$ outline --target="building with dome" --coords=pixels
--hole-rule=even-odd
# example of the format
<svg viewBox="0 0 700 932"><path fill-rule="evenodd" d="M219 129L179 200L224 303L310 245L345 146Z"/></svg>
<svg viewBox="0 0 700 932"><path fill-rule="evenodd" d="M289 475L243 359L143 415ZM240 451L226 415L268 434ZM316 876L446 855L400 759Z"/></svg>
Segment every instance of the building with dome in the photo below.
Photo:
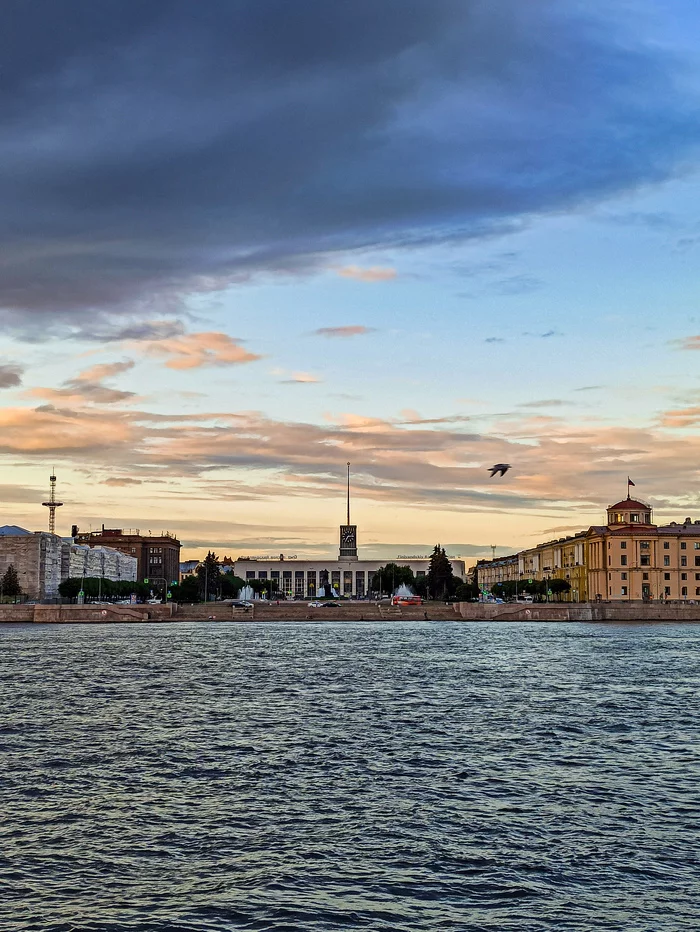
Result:
<svg viewBox="0 0 700 932"><path fill-rule="evenodd" d="M498 582L564 579L569 582L570 591L560 597L565 601L600 601L661 600L700 601L700 520L685 519L662 526L654 525L652 506L628 494L627 498L607 507L605 524L592 526L573 535L542 543L533 548L489 561L479 561L476 568L478 585L489 592Z"/></svg>

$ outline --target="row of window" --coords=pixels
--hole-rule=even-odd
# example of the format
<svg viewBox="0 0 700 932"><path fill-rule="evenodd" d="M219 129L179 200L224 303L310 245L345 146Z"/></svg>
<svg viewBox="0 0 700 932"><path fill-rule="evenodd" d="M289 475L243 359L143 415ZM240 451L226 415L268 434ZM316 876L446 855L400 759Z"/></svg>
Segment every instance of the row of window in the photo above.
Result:
<svg viewBox="0 0 700 932"><path fill-rule="evenodd" d="M688 587L681 587L681 597L688 597ZM621 596L625 596L629 595L627 586L621 586ZM671 597L671 587L664 587L664 596ZM695 595L700 598L700 587L695 587ZM612 595L614 590L610 586L609 590L609 594Z"/></svg>
<svg viewBox="0 0 700 932"><path fill-rule="evenodd" d="M650 550L650 541L640 541L639 544L641 550ZM620 549L624 550L627 549L627 541L619 541ZM663 550L670 550L670 541L663 541ZM680 541L680 550L687 550L687 541ZM694 550L700 550L700 541L694 541ZM608 548L611 549L612 545L612 541L608 541Z"/></svg>
<svg viewBox="0 0 700 932"><path fill-rule="evenodd" d="M620 573L620 578L625 581L628 577L627 572L624 571ZM642 579L645 581L649 581L649 573L645 571L642 575ZM671 572L664 572L664 580L671 580ZM680 575L681 580L687 580L688 574L683 571ZM700 573L695 572L694 576L696 581L700 581ZM609 572L609 579L612 579L613 574Z"/></svg>
<svg viewBox="0 0 700 932"><path fill-rule="evenodd" d="M651 564L649 555L641 554L639 562L641 566L650 566ZM626 554L620 554L620 566L628 566L628 559ZM688 556L680 556L680 567L688 567ZM667 567L671 565L670 555L664 555L663 560L663 566ZM695 557L694 564L696 567L700 567L700 555ZM609 555L608 562L608 566L612 565L612 557Z"/></svg>

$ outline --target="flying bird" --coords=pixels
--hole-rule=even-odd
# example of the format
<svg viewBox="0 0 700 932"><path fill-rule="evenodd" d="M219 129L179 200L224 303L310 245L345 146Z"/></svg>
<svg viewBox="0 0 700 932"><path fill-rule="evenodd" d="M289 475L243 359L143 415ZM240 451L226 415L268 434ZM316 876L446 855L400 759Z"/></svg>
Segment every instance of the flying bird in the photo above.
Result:
<svg viewBox="0 0 700 932"><path fill-rule="evenodd" d="M492 479L498 472L502 477L511 468L510 464L498 463L500 464L496 464L490 468L490 475Z"/></svg>

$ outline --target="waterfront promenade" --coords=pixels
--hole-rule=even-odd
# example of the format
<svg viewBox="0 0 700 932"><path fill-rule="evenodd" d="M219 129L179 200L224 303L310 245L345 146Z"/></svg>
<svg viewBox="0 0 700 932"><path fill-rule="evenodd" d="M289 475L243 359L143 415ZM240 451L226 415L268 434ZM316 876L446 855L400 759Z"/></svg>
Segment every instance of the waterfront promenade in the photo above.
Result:
<svg viewBox="0 0 700 932"><path fill-rule="evenodd" d="M511 622L579 622L604 623L639 622L700 623L700 604L625 602L608 602L531 604L429 603L419 606L397 607L375 603L341 603L339 607L311 609L305 602L256 602L253 607L245 609L222 603L183 605L176 604L123 606L119 605L0 605L0 624L34 623L39 624L61 624L84 623L88 624L186 622L297 622L310 621L327 622L428 621Z"/></svg>

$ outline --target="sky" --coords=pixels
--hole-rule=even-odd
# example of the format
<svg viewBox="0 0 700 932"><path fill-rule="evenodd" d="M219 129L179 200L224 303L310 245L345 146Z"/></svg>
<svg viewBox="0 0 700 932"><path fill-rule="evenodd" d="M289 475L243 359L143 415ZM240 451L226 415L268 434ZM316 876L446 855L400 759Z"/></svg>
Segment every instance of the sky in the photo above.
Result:
<svg viewBox="0 0 700 932"><path fill-rule="evenodd" d="M700 516L700 314L697 271L700 248L700 7L687 0L325 0L100 0L5 0L0 9L0 451L1 523L44 529L49 473L58 476L58 533L110 526L177 533L186 559L207 553L331 555L343 520L346 462L352 463L352 509L361 556L382 559L429 552L437 541L466 559L520 549L601 522L606 505L626 496L628 476L660 522ZM490 479L488 467L504 461L513 467L503 478Z"/></svg>

